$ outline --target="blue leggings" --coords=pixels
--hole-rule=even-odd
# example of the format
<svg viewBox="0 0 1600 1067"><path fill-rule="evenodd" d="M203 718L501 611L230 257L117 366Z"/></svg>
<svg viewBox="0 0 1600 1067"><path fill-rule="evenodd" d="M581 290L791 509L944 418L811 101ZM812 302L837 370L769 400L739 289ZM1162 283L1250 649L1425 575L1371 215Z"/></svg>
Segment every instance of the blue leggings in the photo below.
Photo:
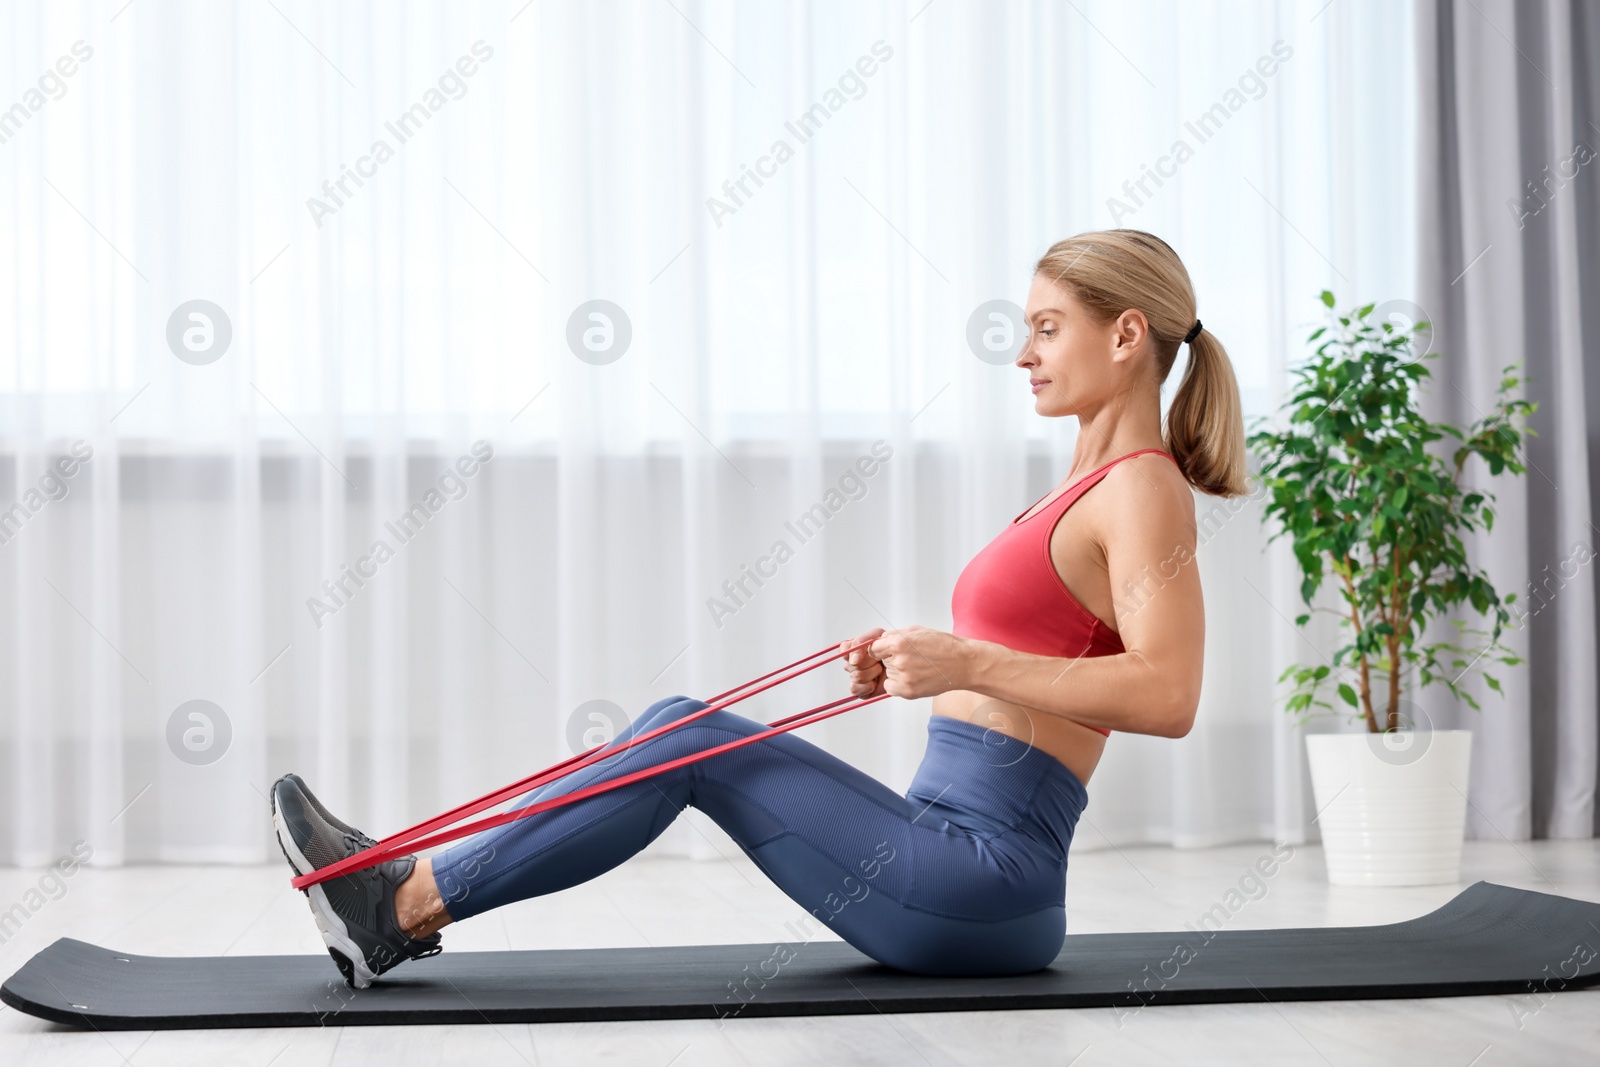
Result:
<svg viewBox="0 0 1600 1067"><path fill-rule="evenodd" d="M514 901L575 886L619 865L655 839L685 806L693 805L714 820L779 888L850 945L886 966L931 976L1024 974L1050 965L1065 942L1064 898L1068 848L1088 796L1081 781L1057 759L1021 741L963 720L931 715L926 754L905 796L793 733L786 733L464 839L434 857L433 873L450 914L457 921ZM724 709L529 793L519 806L761 731L765 725ZM705 701L674 695L649 707L612 745L708 706Z"/></svg>

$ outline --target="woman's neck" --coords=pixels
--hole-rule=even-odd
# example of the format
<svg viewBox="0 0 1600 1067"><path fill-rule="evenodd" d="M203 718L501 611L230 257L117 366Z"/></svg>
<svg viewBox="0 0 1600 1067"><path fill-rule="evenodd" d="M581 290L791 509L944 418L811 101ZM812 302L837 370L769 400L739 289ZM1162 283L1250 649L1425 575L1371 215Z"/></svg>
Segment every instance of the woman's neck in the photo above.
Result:
<svg viewBox="0 0 1600 1067"><path fill-rule="evenodd" d="M1158 396L1125 397L1111 402L1096 410L1079 414L1079 430L1069 478L1088 473L1119 457L1148 448L1166 448L1161 429Z"/></svg>

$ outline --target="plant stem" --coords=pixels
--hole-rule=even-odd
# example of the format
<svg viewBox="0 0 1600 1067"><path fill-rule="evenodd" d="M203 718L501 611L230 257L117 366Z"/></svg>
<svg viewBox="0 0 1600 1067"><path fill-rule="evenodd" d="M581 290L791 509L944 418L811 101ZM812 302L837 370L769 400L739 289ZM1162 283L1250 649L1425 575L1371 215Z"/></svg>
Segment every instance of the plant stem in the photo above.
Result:
<svg viewBox="0 0 1600 1067"><path fill-rule="evenodd" d="M1389 659L1389 697L1386 721L1388 730L1398 729L1398 710L1400 667L1398 647L1400 636L1398 626L1400 614L1401 568L1398 540L1390 549L1394 565L1395 586L1391 596L1390 613L1386 620L1390 623L1391 631L1387 640Z"/></svg>
<svg viewBox="0 0 1600 1067"><path fill-rule="evenodd" d="M1369 666L1365 656L1358 648L1357 657L1360 674L1360 689L1359 693L1362 710L1369 727L1369 732L1379 733L1371 703L1371 691ZM1341 571L1336 563L1334 568L1341 576L1344 582L1352 619L1354 624L1358 642L1363 629L1359 613L1357 595L1351 578L1352 566L1350 558L1347 554L1344 558L1344 567Z"/></svg>

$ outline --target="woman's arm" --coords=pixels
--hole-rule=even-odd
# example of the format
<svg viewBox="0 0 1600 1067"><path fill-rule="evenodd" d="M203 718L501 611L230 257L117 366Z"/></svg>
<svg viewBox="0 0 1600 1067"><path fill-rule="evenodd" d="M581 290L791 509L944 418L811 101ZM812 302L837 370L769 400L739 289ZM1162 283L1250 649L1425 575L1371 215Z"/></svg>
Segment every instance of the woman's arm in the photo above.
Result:
<svg viewBox="0 0 1600 1067"><path fill-rule="evenodd" d="M1067 718L1084 725L1116 731L1178 738L1187 734L1194 720L1194 704L1181 698L1158 666L1136 652L1074 660L1024 653L986 642L973 642L984 647L975 650L974 678L965 688L1001 700Z"/></svg>
<svg viewBox="0 0 1600 1067"><path fill-rule="evenodd" d="M1183 737L1193 724L1201 684L1204 638L1204 611L1195 553L1196 541L1193 496L1186 484L1179 489L1164 480L1154 485L1132 470L1112 484L1120 466L1096 490L1113 497L1092 537L1104 548L1117 626L1125 652L1109 656L1074 658L1043 656L919 627L889 632L875 642L871 652L887 662L886 692L911 698L964 689L1102 729L1171 737Z"/></svg>

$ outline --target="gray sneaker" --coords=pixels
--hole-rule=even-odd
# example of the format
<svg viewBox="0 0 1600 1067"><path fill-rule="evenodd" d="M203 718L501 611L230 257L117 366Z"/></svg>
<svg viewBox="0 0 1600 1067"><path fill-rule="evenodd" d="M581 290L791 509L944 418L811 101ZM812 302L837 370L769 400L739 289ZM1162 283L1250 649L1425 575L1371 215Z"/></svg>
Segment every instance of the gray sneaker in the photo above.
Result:
<svg viewBox="0 0 1600 1067"><path fill-rule="evenodd" d="M416 856L404 856L304 889L327 949L349 986L365 990L377 976L406 960L436 955L443 949L438 933L419 940L406 935L396 917L395 890L414 871ZM298 777L290 773L274 783L271 797L274 826L281 849L297 876L320 869L374 845L373 839L330 815Z"/></svg>
<svg viewBox="0 0 1600 1067"><path fill-rule="evenodd" d="M343 833L351 834L365 842L363 848L377 843L357 829L350 826L333 815L314 795L304 781L296 774L291 772L283 775L283 780L290 782L299 789L305 800L317 815Z"/></svg>

